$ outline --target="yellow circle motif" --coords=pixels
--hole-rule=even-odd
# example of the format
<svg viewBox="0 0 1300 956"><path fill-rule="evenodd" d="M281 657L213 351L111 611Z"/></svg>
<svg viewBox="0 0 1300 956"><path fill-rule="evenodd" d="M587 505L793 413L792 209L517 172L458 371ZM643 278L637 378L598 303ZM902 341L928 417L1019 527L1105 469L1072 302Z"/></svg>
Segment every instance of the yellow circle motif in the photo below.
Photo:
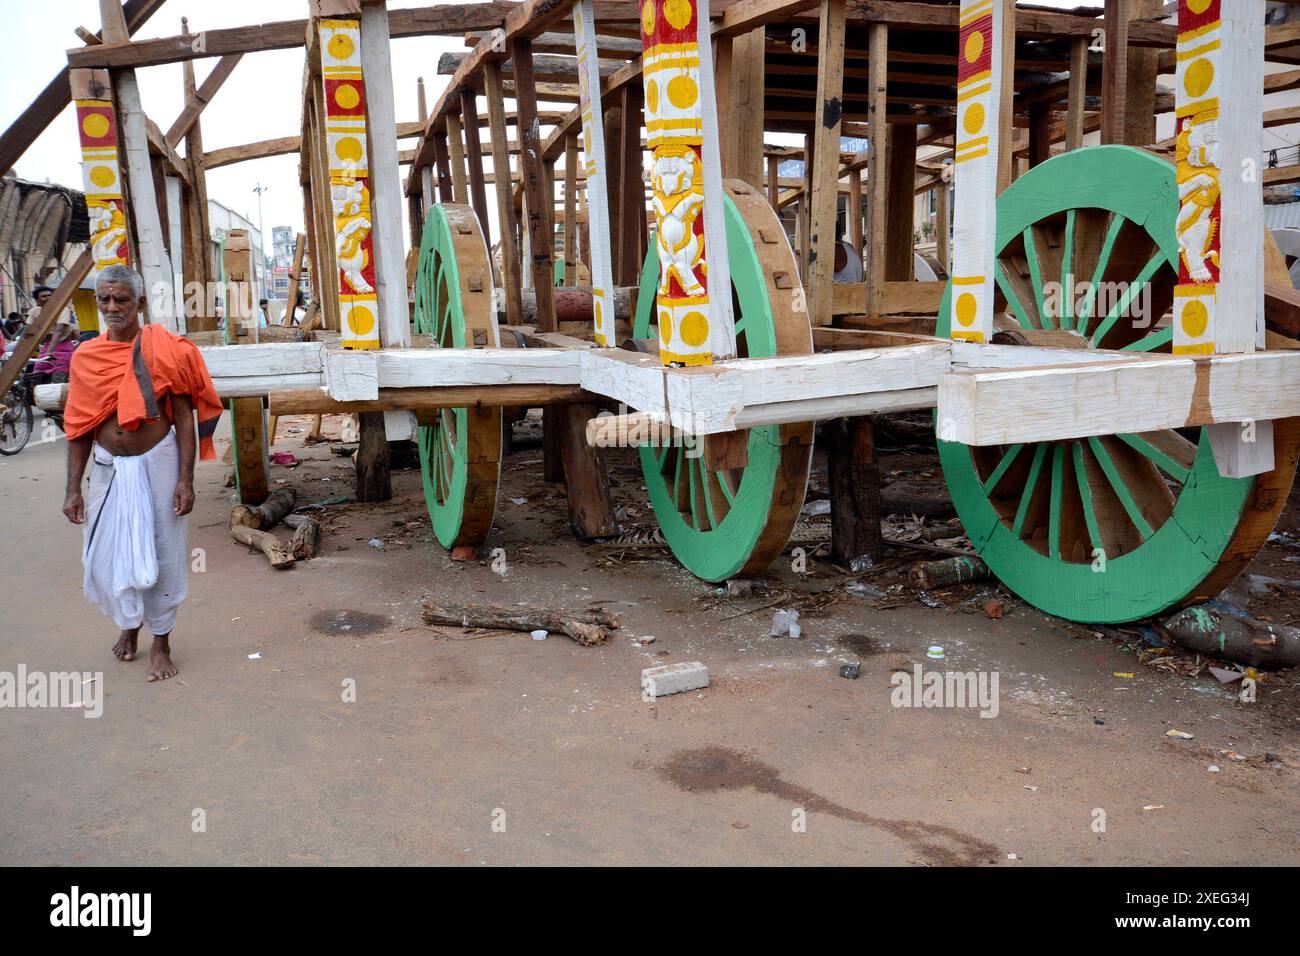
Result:
<svg viewBox="0 0 1300 956"><path fill-rule="evenodd" d="M342 33L335 33L328 42L327 49L331 57L337 60L348 60L354 52L354 43L349 35Z"/></svg>
<svg viewBox="0 0 1300 956"><path fill-rule="evenodd" d="M692 4L687 0L668 0L664 5L664 14L670 25L675 29L683 29L689 24L692 13Z"/></svg>
<svg viewBox="0 0 1300 956"><path fill-rule="evenodd" d="M672 78L667 85L667 96L672 105L680 110L686 110L693 106L698 99L699 90L695 81L689 75L679 75Z"/></svg>
<svg viewBox="0 0 1300 956"><path fill-rule="evenodd" d="M958 298L955 311L958 322L965 327L971 326L977 316L978 306L976 298L972 293L967 292L961 294Z"/></svg>
<svg viewBox="0 0 1300 956"><path fill-rule="evenodd" d="M116 184L117 178L114 172L110 167L102 166L94 166L89 173L89 178L92 184L102 189L106 189Z"/></svg>
<svg viewBox="0 0 1300 956"><path fill-rule="evenodd" d="M985 111L982 105L978 103L974 103L967 110L963 119L963 125L966 132L972 135L978 133L983 129L985 122Z"/></svg>
<svg viewBox="0 0 1300 956"><path fill-rule="evenodd" d="M654 0L646 0L642 10L642 28L644 33L648 36L653 34L656 20Z"/></svg>
<svg viewBox="0 0 1300 956"><path fill-rule="evenodd" d="M692 347L702 346L708 340L709 334L708 320L702 312L696 311L690 311L682 319L679 331L680 337L685 344Z"/></svg>
<svg viewBox="0 0 1300 956"><path fill-rule="evenodd" d="M658 325L661 342L665 345L670 344L672 339L672 322L670 314L666 309L659 313Z"/></svg>
<svg viewBox="0 0 1300 956"><path fill-rule="evenodd" d="M339 159L346 163L357 163L362 159L363 149L359 140L353 137L345 137L338 140L335 148L335 152Z"/></svg>
<svg viewBox="0 0 1300 956"><path fill-rule="evenodd" d="M348 110L355 108L360 101L360 95L356 87L350 84L341 84L336 89L334 94L336 103L343 109Z"/></svg>
<svg viewBox="0 0 1300 956"><path fill-rule="evenodd" d="M659 107L659 90L657 82L652 79L647 82L645 95L646 101L646 107L650 114L654 114L658 113Z"/></svg>
<svg viewBox="0 0 1300 956"><path fill-rule="evenodd" d="M964 49L964 55L967 63L973 63L977 61L983 52L985 44L985 39L984 34L980 31L976 31L968 36Z"/></svg>
<svg viewBox="0 0 1300 956"><path fill-rule="evenodd" d="M352 307L348 315L348 324L354 335L358 337L367 337L373 331L375 324L375 318L373 312L369 309L360 305Z"/></svg>
<svg viewBox="0 0 1300 956"><path fill-rule="evenodd" d="M1189 65L1184 74L1184 86L1187 93L1192 97L1198 99L1206 94L1213 81L1215 73L1213 62L1207 58L1200 58Z"/></svg>
<svg viewBox="0 0 1300 956"><path fill-rule="evenodd" d="M1204 13L1211 4L1212 0L1188 0L1188 7L1191 13L1198 14Z"/></svg>
<svg viewBox="0 0 1300 956"><path fill-rule="evenodd" d="M1204 303L1198 300L1190 300L1184 306L1180 316L1180 320L1184 332L1190 339L1198 339L1204 335L1208 327L1209 316L1208 311Z"/></svg>
<svg viewBox="0 0 1300 956"><path fill-rule="evenodd" d="M88 113L82 121L82 128L86 135L93 139L100 139L108 133L110 125L106 116L101 113Z"/></svg>

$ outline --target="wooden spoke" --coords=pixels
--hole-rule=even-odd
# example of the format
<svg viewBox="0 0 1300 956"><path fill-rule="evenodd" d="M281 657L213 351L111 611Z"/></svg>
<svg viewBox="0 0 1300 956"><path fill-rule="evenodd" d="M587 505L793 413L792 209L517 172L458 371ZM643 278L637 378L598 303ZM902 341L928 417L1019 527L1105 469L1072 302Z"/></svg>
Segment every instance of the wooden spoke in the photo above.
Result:
<svg viewBox="0 0 1300 956"><path fill-rule="evenodd" d="M1166 327L1152 332L1132 343L1122 346L1122 350L1126 350L1138 352L1150 352L1163 349L1167 346L1171 345L1173 333L1172 327Z"/></svg>
<svg viewBox="0 0 1300 956"><path fill-rule="evenodd" d="M1119 236L1126 222L1123 216L1113 215L1111 219L1087 291L1080 305L1076 330L1082 334L1086 334L1088 322L1091 317L1097 295L1109 266L1110 260Z"/></svg>
<svg viewBox="0 0 1300 956"><path fill-rule="evenodd" d="M1149 285L1158 270L1167 263L1163 250L1157 250L1147 262L1137 276L1128 286L1110 310L1105 318L1090 338L1090 345L1095 348L1100 348L1107 334L1121 317L1127 315L1133 303L1145 294L1150 297Z"/></svg>
<svg viewBox="0 0 1300 956"><path fill-rule="evenodd" d="M983 484L983 488L986 493L991 494L1013 463L1025 445L1021 443L1009 447L990 476Z"/></svg>
<svg viewBox="0 0 1300 956"><path fill-rule="evenodd" d="M1197 446L1174 431L1168 430L1136 434L1118 434L1119 438L1180 483L1186 483L1194 463Z"/></svg>

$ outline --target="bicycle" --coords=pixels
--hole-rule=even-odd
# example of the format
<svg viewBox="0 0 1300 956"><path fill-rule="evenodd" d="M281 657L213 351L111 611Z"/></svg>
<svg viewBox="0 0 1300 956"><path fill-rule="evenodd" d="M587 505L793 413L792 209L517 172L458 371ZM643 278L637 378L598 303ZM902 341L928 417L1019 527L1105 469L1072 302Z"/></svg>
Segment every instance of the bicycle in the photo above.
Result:
<svg viewBox="0 0 1300 956"><path fill-rule="evenodd" d="M0 455L10 456L18 454L26 445L32 433L34 420L32 407L33 393L26 374L18 377L5 395L0 400Z"/></svg>

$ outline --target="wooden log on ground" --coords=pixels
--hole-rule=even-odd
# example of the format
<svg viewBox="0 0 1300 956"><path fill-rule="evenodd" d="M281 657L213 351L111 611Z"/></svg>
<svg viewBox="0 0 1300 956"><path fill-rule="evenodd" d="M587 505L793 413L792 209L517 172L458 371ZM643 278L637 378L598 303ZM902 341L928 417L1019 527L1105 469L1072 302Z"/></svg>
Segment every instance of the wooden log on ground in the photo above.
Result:
<svg viewBox="0 0 1300 956"><path fill-rule="evenodd" d="M290 550L295 559L302 560L308 560L317 556L320 531L320 524L315 518L307 517L298 524L291 539Z"/></svg>
<svg viewBox="0 0 1300 956"><path fill-rule="evenodd" d="M584 646L602 645L606 642L611 631L619 627L618 620L604 610L576 612L550 608L502 606L487 604L439 604L432 601L424 601L422 615L427 624L460 627L523 631L545 630L554 633L562 633Z"/></svg>
<svg viewBox="0 0 1300 956"><path fill-rule="evenodd" d="M1293 667L1300 664L1300 628L1245 619L1200 606L1187 608L1163 622L1163 630L1176 643L1187 650L1213 658L1227 660L1258 667L1273 668Z"/></svg>
<svg viewBox="0 0 1300 956"><path fill-rule="evenodd" d="M231 514L231 523L247 526L260 530L266 530L278 523L291 513L296 503L296 493L290 488L276 488L261 505L251 506L244 504L236 505Z"/></svg>
<svg viewBox="0 0 1300 956"><path fill-rule="evenodd" d="M880 471L874 445L874 423L868 416L832 420L825 428L832 528L831 553L833 559L845 566L855 558L867 555L874 561L883 557L880 518Z"/></svg>
<svg viewBox="0 0 1300 956"><path fill-rule="evenodd" d="M275 535L240 524L231 525L230 534L235 541L261 551L267 558L273 568L280 570L290 567L296 562L294 556Z"/></svg>

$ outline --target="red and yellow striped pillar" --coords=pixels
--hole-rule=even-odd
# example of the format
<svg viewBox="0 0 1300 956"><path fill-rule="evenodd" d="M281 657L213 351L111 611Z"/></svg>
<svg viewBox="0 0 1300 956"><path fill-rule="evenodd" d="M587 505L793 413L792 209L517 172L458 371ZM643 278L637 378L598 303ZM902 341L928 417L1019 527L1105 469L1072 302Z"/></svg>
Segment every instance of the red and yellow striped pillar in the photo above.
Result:
<svg viewBox="0 0 1300 956"><path fill-rule="evenodd" d="M91 99L76 99L75 106L82 157L83 180L89 219L90 242L95 273L109 266L130 264L125 204L123 195L118 133L113 103L109 100Z"/></svg>

